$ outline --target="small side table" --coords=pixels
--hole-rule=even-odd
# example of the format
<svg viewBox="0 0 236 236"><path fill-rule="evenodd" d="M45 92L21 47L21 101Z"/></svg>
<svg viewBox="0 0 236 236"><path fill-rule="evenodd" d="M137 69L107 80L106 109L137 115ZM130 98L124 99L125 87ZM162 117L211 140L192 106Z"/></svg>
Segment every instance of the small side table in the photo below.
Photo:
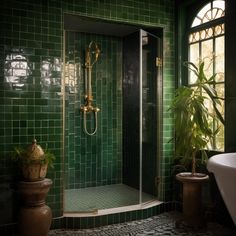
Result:
<svg viewBox="0 0 236 236"><path fill-rule="evenodd" d="M51 225L52 217L52 212L50 208L45 204L45 199L50 188L52 184L52 180L46 178L39 181L32 182L28 182L22 181L18 183L18 192L22 201L22 205L20 209L19 218L19 231L21 236L47 236Z"/></svg>

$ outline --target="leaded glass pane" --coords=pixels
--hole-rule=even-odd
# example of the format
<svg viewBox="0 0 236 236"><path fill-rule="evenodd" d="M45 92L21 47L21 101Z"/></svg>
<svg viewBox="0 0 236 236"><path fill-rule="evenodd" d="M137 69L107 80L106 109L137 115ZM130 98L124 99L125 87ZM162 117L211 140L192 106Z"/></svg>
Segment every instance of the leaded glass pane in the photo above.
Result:
<svg viewBox="0 0 236 236"><path fill-rule="evenodd" d="M225 63L224 56L224 36L220 36L222 37L217 37L215 40L215 71L217 74L216 78L216 82L223 82L224 80Z"/></svg>
<svg viewBox="0 0 236 236"><path fill-rule="evenodd" d="M213 36L213 28L212 27L207 29L206 30L207 34L207 38L209 38Z"/></svg>
<svg viewBox="0 0 236 236"><path fill-rule="evenodd" d="M203 7L198 13L198 15L197 13L198 18L202 19L205 15L211 8L211 4L209 3Z"/></svg>
<svg viewBox="0 0 236 236"><path fill-rule="evenodd" d="M199 58L199 43L195 43L195 44L190 45L190 52L189 57L191 62L195 64L198 64ZM196 75L191 71L190 70L189 79L189 84L194 84L196 81Z"/></svg>
<svg viewBox="0 0 236 236"><path fill-rule="evenodd" d="M219 0L215 1L213 1L213 8L218 8L224 10L225 10L225 1Z"/></svg>
<svg viewBox="0 0 236 236"><path fill-rule="evenodd" d="M201 24L201 19L200 19L196 17L195 18L192 24L192 27L196 26Z"/></svg>
<svg viewBox="0 0 236 236"><path fill-rule="evenodd" d="M224 16L225 12L225 2L220 0L215 0L217 1L213 1L211 5L211 3L206 4L198 13L196 17L195 17L191 26L192 27L198 26L199 25L210 21Z"/></svg>
<svg viewBox="0 0 236 236"><path fill-rule="evenodd" d="M205 64L205 73L207 77L208 77L212 76L213 72L213 65L212 61L213 51L213 39L210 39L202 42L201 53L201 58L204 60Z"/></svg>
<svg viewBox="0 0 236 236"><path fill-rule="evenodd" d="M220 98L224 98L225 94L225 90L223 82L222 84L216 84L215 88L217 92L217 93ZM219 111L221 111L221 114L225 115L224 114L224 100L222 99L221 102L221 106L218 106Z"/></svg>
<svg viewBox="0 0 236 236"><path fill-rule="evenodd" d="M224 24L219 24L221 25L217 25L214 29L214 32L215 36L220 35L224 33Z"/></svg>
<svg viewBox="0 0 236 236"><path fill-rule="evenodd" d="M202 30L201 32L200 30L200 37L201 39L205 39L206 37L206 30Z"/></svg>
<svg viewBox="0 0 236 236"><path fill-rule="evenodd" d="M190 32L189 39L189 43L192 43L203 40L224 34L224 24L221 24L214 27L207 28L202 30L191 33Z"/></svg>
<svg viewBox="0 0 236 236"><path fill-rule="evenodd" d="M220 128L219 131L215 136L215 144L216 142L215 147L214 149L220 151L224 150L224 124L223 126L220 122L219 125Z"/></svg>
<svg viewBox="0 0 236 236"><path fill-rule="evenodd" d="M219 132L216 134L215 139L215 149L218 150L224 150L224 125L222 123L218 122L217 121L215 125L217 129L218 128L220 127L220 128ZM223 98L224 98L225 89L224 88L224 84L217 84L216 86L216 90L219 96ZM222 106L218 106L219 111L220 111L224 118L224 111L225 109L224 104L224 100L221 100L221 102Z"/></svg>

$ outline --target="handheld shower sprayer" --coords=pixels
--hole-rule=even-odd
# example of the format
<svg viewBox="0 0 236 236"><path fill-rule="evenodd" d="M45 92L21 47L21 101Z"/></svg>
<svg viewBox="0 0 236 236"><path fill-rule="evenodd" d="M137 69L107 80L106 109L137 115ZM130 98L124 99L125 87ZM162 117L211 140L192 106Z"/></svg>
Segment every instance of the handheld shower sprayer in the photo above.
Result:
<svg viewBox="0 0 236 236"><path fill-rule="evenodd" d="M84 131L87 135L91 135L90 136L95 134L97 130L97 113L101 110L97 107L94 107L92 104L93 99L92 92L91 75L92 77L92 68L93 66L97 61L101 52L97 44L93 41L92 40L86 50L85 59L85 103L82 107L81 105L81 110L83 113L83 121ZM94 114L94 128L92 132L87 131L87 114Z"/></svg>

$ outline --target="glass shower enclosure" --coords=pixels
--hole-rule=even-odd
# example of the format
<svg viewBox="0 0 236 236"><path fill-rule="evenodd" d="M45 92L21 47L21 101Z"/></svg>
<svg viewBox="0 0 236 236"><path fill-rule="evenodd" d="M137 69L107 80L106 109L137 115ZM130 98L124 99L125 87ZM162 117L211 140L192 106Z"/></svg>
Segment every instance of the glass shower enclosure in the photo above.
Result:
<svg viewBox="0 0 236 236"><path fill-rule="evenodd" d="M142 207L143 203L158 201L158 188L160 151L161 142L160 138L161 125L162 78L161 73L161 38L145 31L133 29L127 33L113 36L99 33L92 30L85 32L79 29L75 30L65 29L64 34L64 85L63 96L64 116L63 120L64 126L64 173L65 177L64 186L64 210L65 214L76 213L98 213L108 209L120 209L131 206ZM83 130L83 118L80 108L84 102L85 50L90 41L95 41L101 51L100 57L95 64L91 73L91 80L93 95L93 102L102 110L98 113L97 122L97 132L93 135L87 135ZM88 129L93 127L92 115L88 121Z"/></svg>
<svg viewBox="0 0 236 236"><path fill-rule="evenodd" d="M123 56L124 67L123 90L123 183L134 188L139 190L139 202L140 204L157 198L158 192L160 145L161 140L159 140L161 128L160 122L161 106L161 99L162 95L161 90L162 85L161 82L161 43L160 38L144 30L140 30L125 37L123 48L124 49ZM150 199L145 196L149 194Z"/></svg>

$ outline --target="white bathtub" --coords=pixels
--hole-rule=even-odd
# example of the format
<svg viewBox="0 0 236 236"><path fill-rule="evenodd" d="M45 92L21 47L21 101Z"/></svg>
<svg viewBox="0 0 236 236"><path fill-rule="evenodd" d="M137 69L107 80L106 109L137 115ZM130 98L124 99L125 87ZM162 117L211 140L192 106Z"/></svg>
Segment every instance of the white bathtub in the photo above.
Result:
<svg viewBox="0 0 236 236"><path fill-rule="evenodd" d="M223 153L225 154L221 154L215 155L210 158L209 159L207 163L207 169L214 174L215 178L223 199L230 214L233 220L235 225L236 225L236 153Z"/></svg>

